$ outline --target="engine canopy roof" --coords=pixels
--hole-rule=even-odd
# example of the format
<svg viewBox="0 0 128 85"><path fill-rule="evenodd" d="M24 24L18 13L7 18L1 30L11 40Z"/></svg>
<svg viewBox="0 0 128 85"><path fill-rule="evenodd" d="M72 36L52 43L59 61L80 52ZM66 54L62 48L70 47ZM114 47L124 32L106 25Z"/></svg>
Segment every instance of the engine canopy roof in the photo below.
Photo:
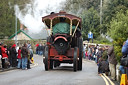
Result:
<svg viewBox="0 0 128 85"><path fill-rule="evenodd" d="M78 17L74 15L66 13L67 12L61 11L59 13L55 13L42 17L42 22L44 22L49 29L50 27L51 21L52 19L52 26L53 26L60 22L59 19L61 17L62 17L66 18L65 22L70 24L71 20L72 21L72 25L75 25L76 26L78 22L80 23L78 27L81 29L81 18Z"/></svg>

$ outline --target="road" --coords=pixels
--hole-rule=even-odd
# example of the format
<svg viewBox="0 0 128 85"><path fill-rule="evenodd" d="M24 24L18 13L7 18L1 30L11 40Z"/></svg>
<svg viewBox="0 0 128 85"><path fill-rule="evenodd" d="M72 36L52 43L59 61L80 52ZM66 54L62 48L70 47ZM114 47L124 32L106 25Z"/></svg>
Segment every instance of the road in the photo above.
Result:
<svg viewBox="0 0 128 85"><path fill-rule="evenodd" d="M35 55L34 58L35 64L36 62L35 66L32 67L32 69L26 70L17 69L9 71L3 72L0 73L0 85L106 85L106 84L103 78L97 74L97 67L95 63L95 62L88 60L83 60L83 70L81 71L73 72L72 64L62 64L61 67L48 71L45 71L43 62L42 61L42 56L39 56ZM37 64L38 62L38 66Z"/></svg>

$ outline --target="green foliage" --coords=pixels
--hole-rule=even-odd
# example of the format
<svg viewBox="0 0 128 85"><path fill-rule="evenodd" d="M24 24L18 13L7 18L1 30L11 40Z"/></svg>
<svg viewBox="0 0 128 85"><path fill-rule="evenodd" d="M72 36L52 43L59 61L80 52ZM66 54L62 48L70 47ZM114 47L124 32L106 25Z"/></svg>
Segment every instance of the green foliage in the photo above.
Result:
<svg viewBox="0 0 128 85"><path fill-rule="evenodd" d="M113 18L117 15L115 14L121 10L124 12L128 9L128 4L127 6L128 2L128 0L105 0L107 1L104 0L103 9L103 21L104 27L107 29L105 31L109 30L110 26L110 22L112 19Z"/></svg>
<svg viewBox="0 0 128 85"><path fill-rule="evenodd" d="M114 42L115 53L118 60L119 62L121 55L122 57L122 55L121 51L123 42L128 38L128 9L125 13L121 10L119 13L118 11L115 17L115 19L114 17L110 23L110 28L108 32L108 33L113 40Z"/></svg>
<svg viewBox="0 0 128 85"><path fill-rule="evenodd" d="M16 4L20 5L24 5L24 4L29 2L31 0L0 0L0 36L3 36L1 37L0 38L4 38L5 36L9 36L8 37L15 33L15 16L14 5ZM18 29L19 27L19 21L18 23Z"/></svg>
<svg viewBox="0 0 128 85"><path fill-rule="evenodd" d="M87 39L88 39L88 33L91 31L93 33L94 37L94 39L99 36L100 36L100 27L101 29L100 24L99 10L100 0L66 0L66 4L65 2L63 9L70 13L74 14L81 17L82 19L82 29L83 29L82 33L84 40Z"/></svg>
<svg viewBox="0 0 128 85"><path fill-rule="evenodd" d="M128 9L125 14L121 11L119 12L117 12L117 14L115 18L114 17L110 23L110 28L108 32L112 39L117 40L120 38L122 38L126 40L128 37Z"/></svg>
<svg viewBox="0 0 128 85"><path fill-rule="evenodd" d="M93 35L94 39L99 36L100 33L98 32L100 31L99 27L98 27L100 23L99 20L100 20L98 14L98 13L93 7L88 10L83 11L81 15L82 20L82 24L83 32L82 32L84 39L85 39L89 38L87 36L90 31L94 34Z"/></svg>
<svg viewBox="0 0 128 85"><path fill-rule="evenodd" d="M114 45L114 49L117 61L120 62L120 59L122 55L121 51L122 47L122 45L124 41L122 38L118 38L116 41L115 39L113 43Z"/></svg>
<svg viewBox="0 0 128 85"><path fill-rule="evenodd" d="M99 8L100 0L66 0L66 4L65 2L63 9L65 9L65 10L74 14L78 14L79 16L79 12L80 14L83 10L87 10L93 7L94 7L95 10L99 10Z"/></svg>
<svg viewBox="0 0 128 85"><path fill-rule="evenodd" d="M98 43L103 44L110 44L111 46L111 42L107 39L104 37L101 36L97 37L94 41L94 42L100 44Z"/></svg>

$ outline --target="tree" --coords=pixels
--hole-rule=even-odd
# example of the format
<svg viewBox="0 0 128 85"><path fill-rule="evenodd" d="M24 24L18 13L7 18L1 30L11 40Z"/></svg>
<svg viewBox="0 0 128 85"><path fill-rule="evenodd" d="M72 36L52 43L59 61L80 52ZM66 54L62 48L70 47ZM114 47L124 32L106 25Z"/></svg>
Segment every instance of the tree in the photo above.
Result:
<svg viewBox="0 0 128 85"><path fill-rule="evenodd" d="M14 32L15 34L15 16L14 5L17 4L21 5L24 4L28 3L30 0L0 0L0 38L4 38L5 36L9 36L8 37L12 35ZM18 23L18 29L19 27L19 21Z"/></svg>
<svg viewBox="0 0 128 85"><path fill-rule="evenodd" d="M82 12L81 19L82 17L82 25L83 31L82 32L84 39L85 39L89 38L87 37L89 32L91 31L93 33L94 37L95 38L99 36L100 34L99 23L100 25L99 19L100 21L98 13L93 7L91 8L90 9L86 11L86 10Z"/></svg>
<svg viewBox="0 0 128 85"><path fill-rule="evenodd" d="M118 13L121 9L123 13L124 12L128 9L128 5L126 4L128 4L128 0L104 0L103 7L103 27L102 27L104 30L104 33L108 31L106 30L109 30L110 26L110 21L111 21L113 17L115 17L117 11ZM104 29L104 28L105 28L106 29Z"/></svg>
<svg viewBox="0 0 128 85"><path fill-rule="evenodd" d="M120 60L121 55L122 57L121 53L122 55L121 51L123 42L128 38L128 9L124 14L124 12L122 9L119 13L118 11L115 17L115 18L112 19L110 23L110 28L108 32L109 36L113 39L115 47L114 45L115 48L115 51L117 59Z"/></svg>
<svg viewBox="0 0 128 85"><path fill-rule="evenodd" d="M98 11L99 10L100 0L66 0L66 1L63 6L63 9L73 14L79 15L79 14L83 12L81 11L87 10L93 7L94 7L94 9Z"/></svg>

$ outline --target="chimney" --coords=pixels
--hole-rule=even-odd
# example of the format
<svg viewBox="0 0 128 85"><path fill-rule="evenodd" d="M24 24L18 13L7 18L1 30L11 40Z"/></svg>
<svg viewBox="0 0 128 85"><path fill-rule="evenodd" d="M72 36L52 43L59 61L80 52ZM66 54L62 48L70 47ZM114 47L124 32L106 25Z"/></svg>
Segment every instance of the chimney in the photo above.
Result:
<svg viewBox="0 0 128 85"><path fill-rule="evenodd" d="M23 30L24 29L24 25L20 23L20 30Z"/></svg>

